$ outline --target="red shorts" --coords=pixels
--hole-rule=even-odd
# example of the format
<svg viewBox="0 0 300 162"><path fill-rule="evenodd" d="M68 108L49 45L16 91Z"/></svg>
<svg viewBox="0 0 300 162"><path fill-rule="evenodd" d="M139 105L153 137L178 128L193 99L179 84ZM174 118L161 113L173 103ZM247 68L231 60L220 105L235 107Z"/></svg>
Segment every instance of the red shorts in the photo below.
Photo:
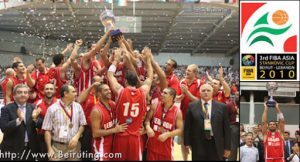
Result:
<svg viewBox="0 0 300 162"><path fill-rule="evenodd" d="M285 160L283 159L266 159L265 162L285 162Z"/></svg>
<svg viewBox="0 0 300 162"><path fill-rule="evenodd" d="M113 153L117 154L121 153L121 156L122 157L113 159L113 160L118 161L125 161L123 160L132 161L142 161L142 156L141 141L141 137L139 136L128 135L126 136L120 136L116 135L113 142Z"/></svg>
<svg viewBox="0 0 300 162"><path fill-rule="evenodd" d="M155 152L148 150L147 151L147 161L173 161L173 160L172 156L164 155L155 153Z"/></svg>

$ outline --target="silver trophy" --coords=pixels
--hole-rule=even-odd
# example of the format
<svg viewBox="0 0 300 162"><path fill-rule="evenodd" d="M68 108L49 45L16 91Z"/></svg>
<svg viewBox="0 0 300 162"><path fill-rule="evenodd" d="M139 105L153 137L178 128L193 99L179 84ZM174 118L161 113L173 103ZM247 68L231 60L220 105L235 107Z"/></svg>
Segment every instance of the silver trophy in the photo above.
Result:
<svg viewBox="0 0 300 162"><path fill-rule="evenodd" d="M115 23L115 17L112 11L105 8L105 10L101 13L100 18L100 20L103 25L106 29L107 30L114 30L111 33L111 35L113 42L116 42L117 37L118 37L123 34L121 32L119 29L114 29L116 28Z"/></svg>
<svg viewBox="0 0 300 162"><path fill-rule="evenodd" d="M267 104L268 108L275 108L276 104L276 102L273 98L274 90L275 92L278 88L278 86L277 82L267 82L266 87L268 91L268 96L270 96L269 101L268 99Z"/></svg>

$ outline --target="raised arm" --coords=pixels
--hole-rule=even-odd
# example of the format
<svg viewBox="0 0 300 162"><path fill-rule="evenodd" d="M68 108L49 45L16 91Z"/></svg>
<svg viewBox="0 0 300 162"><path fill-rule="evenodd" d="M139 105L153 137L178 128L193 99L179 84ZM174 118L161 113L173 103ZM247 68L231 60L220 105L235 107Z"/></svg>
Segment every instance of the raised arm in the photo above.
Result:
<svg viewBox="0 0 300 162"><path fill-rule="evenodd" d="M276 101L276 105L275 109L277 114L277 119L279 122L278 121L279 126L279 130L282 136L284 135L285 129L285 122L283 114L280 109L279 105Z"/></svg>
<svg viewBox="0 0 300 162"><path fill-rule="evenodd" d="M6 105L12 102L10 96L11 98L12 92L13 94L12 88L13 90L13 82L10 78L6 85L6 92L5 97L6 101Z"/></svg>
<svg viewBox="0 0 300 162"><path fill-rule="evenodd" d="M153 69L157 74L160 80L160 86L161 90L162 90L168 86L168 85L165 73L163 71L160 67L157 62L156 63L153 57L153 55L151 55L151 64L153 68Z"/></svg>
<svg viewBox="0 0 300 162"><path fill-rule="evenodd" d="M221 83L223 87L225 95L225 97L229 97L230 95L230 90L231 92L229 85L228 84L223 77L223 69L220 65L219 72L219 80Z"/></svg>
<svg viewBox="0 0 300 162"><path fill-rule="evenodd" d="M86 88L83 92L81 92L77 99L78 103L80 103L80 104L84 102L88 96L92 89L96 88L99 84L100 86L100 83L98 82L96 82L91 85L93 86L89 86L87 90Z"/></svg>
<svg viewBox="0 0 300 162"><path fill-rule="evenodd" d="M116 95L117 95L120 89L123 88L122 85L119 84L117 80L114 76L114 74L116 71L118 65L121 59L121 51L122 50L118 49L116 50L115 51L115 58L111 65L110 66L107 73L107 77L110 85L110 89L111 88L113 93Z"/></svg>
<svg viewBox="0 0 300 162"><path fill-rule="evenodd" d="M74 63L75 59L77 56L77 54L78 50L83 43L84 42L80 39L81 40L76 40L73 51L72 52L69 58L62 66L61 71L64 71L65 72L69 66L73 63Z"/></svg>
<svg viewBox="0 0 300 162"><path fill-rule="evenodd" d="M146 57L146 61L147 75L147 79L146 79L141 87L142 88L144 89L146 94L148 94L150 90L153 79L153 69L151 63L150 55L152 55L151 50L147 47L145 47L143 51L143 55L144 53Z"/></svg>
<svg viewBox="0 0 300 162"><path fill-rule="evenodd" d="M71 50L73 46L73 43L69 43L67 46L61 53L62 54L65 56L67 52Z"/></svg>
<svg viewBox="0 0 300 162"><path fill-rule="evenodd" d="M105 46L104 45L103 51L99 51L101 52L99 53L102 60L106 68L108 69L111 63L109 61L108 54L109 48L112 42L111 37L109 37L109 39Z"/></svg>
<svg viewBox="0 0 300 162"><path fill-rule="evenodd" d="M33 65L29 65L26 70L26 82L29 87L32 88L35 86L36 82L31 76L30 71L32 71L34 67Z"/></svg>
<svg viewBox="0 0 300 162"><path fill-rule="evenodd" d="M265 137L265 136L267 132L267 118L268 108L266 102L264 104L264 110L262 116L262 133L264 137Z"/></svg>

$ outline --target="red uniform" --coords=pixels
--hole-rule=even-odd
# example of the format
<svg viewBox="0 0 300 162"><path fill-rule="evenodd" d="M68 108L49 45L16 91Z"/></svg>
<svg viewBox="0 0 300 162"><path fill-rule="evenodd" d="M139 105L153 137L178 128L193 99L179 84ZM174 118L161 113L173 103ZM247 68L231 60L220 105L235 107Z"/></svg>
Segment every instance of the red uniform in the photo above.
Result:
<svg viewBox="0 0 300 162"><path fill-rule="evenodd" d="M116 117L117 121L121 124L125 123L129 124L125 132L116 134L114 141L114 145L113 150L114 153L122 153L122 157L115 160L142 160L142 154L141 141L140 130L143 124L143 120L147 110L146 97L142 88L134 89L136 88L130 88L126 87L119 91L117 100L116 105Z"/></svg>
<svg viewBox="0 0 300 162"><path fill-rule="evenodd" d="M80 75L78 79L78 94L79 94L90 86L91 86L92 82L92 78L93 78L95 74L95 69L93 69L97 67L95 67L95 63L93 60L90 64L89 68L88 69L84 69L83 62L81 62L81 70Z"/></svg>
<svg viewBox="0 0 300 162"><path fill-rule="evenodd" d="M225 97L225 94L223 90L221 91L220 91L215 95L213 96L213 100L224 103L225 105L228 99L229 101L229 97Z"/></svg>
<svg viewBox="0 0 300 162"><path fill-rule="evenodd" d="M40 114L43 119L44 119L45 116L48 108L53 104L56 103L57 100L55 96L50 104L49 104L43 99L35 100L37 101L33 104L35 105L41 109L41 110ZM45 131L41 129L39 129L38 128L37 133L42 134L44 134Z"/></svg>
<svg viewBox="0 0 300 162"><path fill-rule="evenodd" d="M174 145L173 138L169 138L165 140L167 141L162 142L158 140L159 135L160 135L165 132L169 132L173 131L176 127L176 118L179 111L180 111L179 108L174 105L166 112L164 112L164 106L162 102L159 102L157 107L154 113L153 119L151 123L151 127L155 133L154 137L149 138L147 146L147 160L150 161L156 161L158 160L169 161L173 160L173 147Z"/></svg>
<svg viewBox="0 0 300 162"><path fill-rule="evenodd" d="M180 89L179 84L179 80L175 74L173 74L173 72L167 77L168 87L174 88L176 91L177 96L180 92L179 93Z"/></svg>
<svg viewBox="0 0 300 162"><path fill-rule="evenodd" d="M272 132L267 132L267 137L265 141L264 142L264 150L265 158L266 162L284 162L284 142L279 132L274 132L274 135L272 135Z"/></svg>
<svg viewBox="0 0 300 162"><path fill-rule="evenodd" d="M82 103L81 104L82 107L85 115L88 126L91 126L91 121L90 114L92 109L98 102L98 100L94 94L90 93L84 102Z"/></svg>
<svg viewBox="0 0 300 162"><path fill-rule="evenodd" d="M198 79L194 79L194 81L189 85L187 85L186 79L183 79L180 83L179 85L186 85L188 87L188 91L192 93L191 94L198 98L200 98L200 86L204 84L204 82L202 80ZM185 119L185 115L188 109L188 106L191 101L187 95L185 95L181 102L180 108L182 112L183 118L184 121ZM181 95L181 89L179 89L179 95Z"/></svg>
<svg viewBox="0 0 300 162"><path fill-rule="evenodd" d="M44 87L50 80L46 70L46 73L42 73L37 70L35 70L31 75L32 79L36 81L36 83L34 87L37 93L37 96L36 101L45 97L44 93L43 90L44 92Z"/></svg>
<svg viewBox="0 0 300 162"><path fill-rule="evenodd" d="M144 62L140 60L138 60L137 63L137 70L136 68L137 74L138 76L141 81L144 81L146 78L146 70L144 66L143 67L144 63Z"/></svg>
<svg viewBox="0 0 300 162"><path fill-rule="evenodd" d="M161 98L162 99L160 86L155 86L155 87L151 89L150 93L151 95L150 94L151 98L151 101L157 98L159 102L160 100L161 102Z"/></svg>
<svg viewBox="0 0 300 162"><path fill-rule="evenodd" d="M125 82L126 68L125 69L124 64L122 61L117 67L116 71L114 75L118 82L119 83L123 86L125 86Z"/></svg>
<svg viewBox="0 0 300 162"><path fill-rule="evenodd" d="M92 143L94 158L94 160L101 161L106 161L110 160L109 156L108 154L112 152L113 136L114 135L108 135L106 136L99 137L97 138L93 138ZM115 105L112 101L109 102L111 110L107 109L103 104L99 103L94 106L100 113L101 115L100 128L106 130L110 129L114 127L114 114L113 110Z"/></svg>
<svg viewBox="0 0 300 162"><path fill-rule="evenodd" d="M56 85L56 92L55 96L58 98L60 98L60 91L62 86L68 82L66 75L65 76L64 78L66 79L62 79L60 74L61 72L61 67L56 67L54 68L50 68L48 72L49 73L49 77L50 81L52 81L53 84Z"/></svg>
<svg viewBox="0 0 300 162"><path fill-rule="evenodd" d="M5 98L6 94L6 86L8 81L9 81L11 77L7 78L7 76L3 81L2 79L1 85L4 98L4 104L6 104L6 96Z"/></svg>

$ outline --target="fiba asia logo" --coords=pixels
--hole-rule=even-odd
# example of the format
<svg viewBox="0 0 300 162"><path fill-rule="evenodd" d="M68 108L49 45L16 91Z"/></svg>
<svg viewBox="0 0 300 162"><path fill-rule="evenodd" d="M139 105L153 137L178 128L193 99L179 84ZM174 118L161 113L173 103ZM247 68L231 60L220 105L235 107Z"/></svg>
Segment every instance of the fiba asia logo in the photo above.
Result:
<svg viewBox="0 0 300 162"><path fill-rule="evenodd" d="M241 11L242 15L241 20L241 43L246 51L249 52L255 51L256 52L263 52L267 50L269 52L297 52L297 35L299 27L299 11L296 11L291 8L293 6L287 6L283 1L282 6L279 2L273 3L269 2L255 3L247 2L249 3L241 3Z"/></svg>

